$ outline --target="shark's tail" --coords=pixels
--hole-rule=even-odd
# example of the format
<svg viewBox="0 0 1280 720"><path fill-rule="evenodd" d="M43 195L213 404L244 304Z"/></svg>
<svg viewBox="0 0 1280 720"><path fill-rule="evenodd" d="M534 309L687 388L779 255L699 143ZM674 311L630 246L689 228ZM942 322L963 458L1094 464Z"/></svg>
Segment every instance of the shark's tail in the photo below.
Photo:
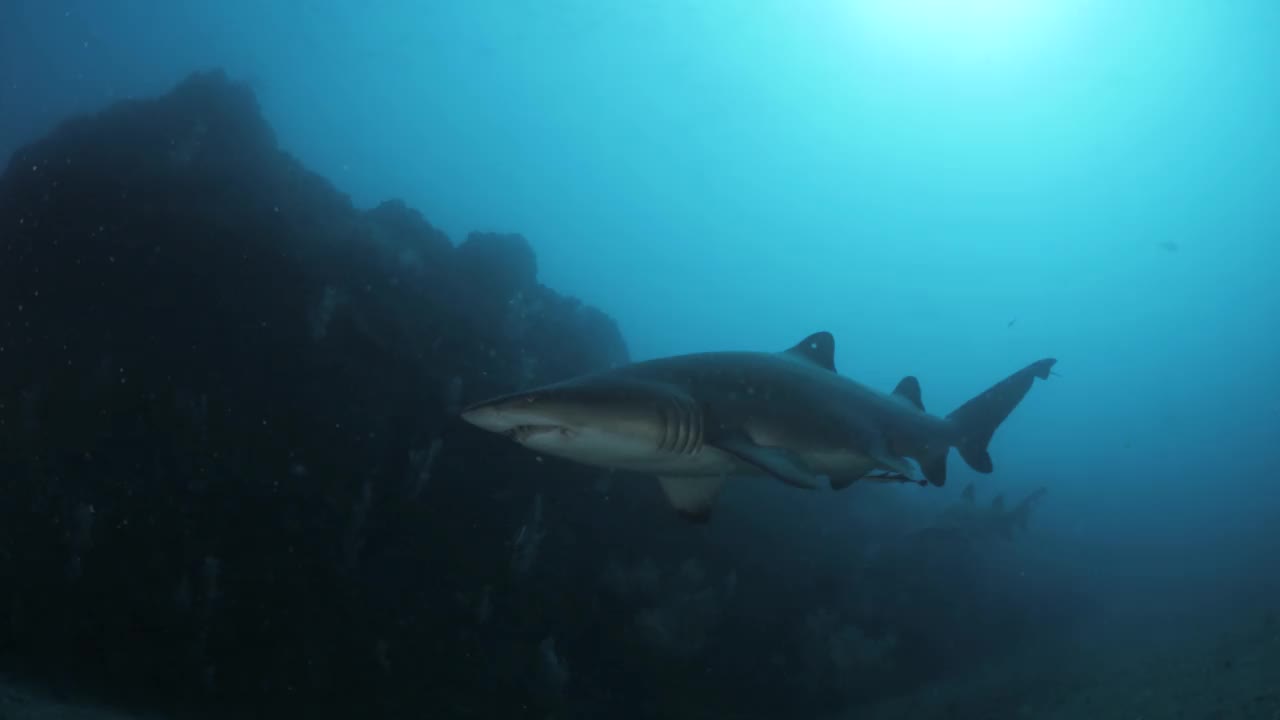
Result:
<svg viewBox="0 0 1280 720"><path fill-rule="evenodd" d="M987 449L994 432L1020 402L1029 390L1035 378L1047 379L1056 359L1047 358L1038 361L1011 375L962 405L947 416L955 428L956 438L953 444L967 464L977 472L990 473L994 467Z"/></svg>

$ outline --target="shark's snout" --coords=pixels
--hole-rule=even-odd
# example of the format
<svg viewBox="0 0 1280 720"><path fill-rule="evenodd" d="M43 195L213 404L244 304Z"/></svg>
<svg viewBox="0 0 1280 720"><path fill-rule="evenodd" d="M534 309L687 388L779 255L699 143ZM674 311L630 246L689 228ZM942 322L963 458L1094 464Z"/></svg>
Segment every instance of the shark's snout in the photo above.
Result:
<svg viewBox="0 0 1280 720"><path fill-rule="evenodd" d="M503 432L510 424L499 409L488 403L483 403L466 408L460 413L460 417L468 423L485 430L497 433Z"/></svg>
<svg viewBox="0 0 1280 720"><path fill-rule="evenodd" d="M623 382L602 383L594 379L543 387L489 400L466 408L460 413L463 420L486 431L498 434L535 451L603 467L651 467L673 448L693 437L694 424L691 419L679 417L674 403L664 402L664 396L645 385L629 385Z"/></svg>
<svg viewBox="0 0 1280 720"><path fill-rule="evenodd" d="M484 430L505 436L523 444L535 435L547 432L569 432L563 421L539 406L537 394L524 394L493 399L467 407L459 414L463 420Z"/></svg>

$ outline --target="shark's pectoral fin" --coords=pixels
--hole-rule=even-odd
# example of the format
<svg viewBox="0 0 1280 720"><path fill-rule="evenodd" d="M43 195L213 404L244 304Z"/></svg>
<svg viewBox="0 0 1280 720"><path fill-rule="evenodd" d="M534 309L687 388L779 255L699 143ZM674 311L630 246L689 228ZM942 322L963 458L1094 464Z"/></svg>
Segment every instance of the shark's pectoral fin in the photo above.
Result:
<svg viewBox="0 0 1280 720"><path fill-rule="evenodd" d="M674 508L684 517L692 521L701 523L709 520L711 510L724 482L724 476L667 477L669 476L658 477L661 488Z"/></svg>
<svg viewBox="0 0 1280 720"><path fill-rule="evenodd" d="M832 489L836 491L846 489L859 479L859 476L855 476L845 475L847 476L835 477L830 478L830 485Z"/></svg>
<svg viewBox="0 0 1280 720"><path fill-rule="evenodd" d="M743 433L738 433L720 438L709 444L766 473L789 485L805 489L816 489L819 485L819 479L806 465L798 455L784 448L759 446Z"/></svg>

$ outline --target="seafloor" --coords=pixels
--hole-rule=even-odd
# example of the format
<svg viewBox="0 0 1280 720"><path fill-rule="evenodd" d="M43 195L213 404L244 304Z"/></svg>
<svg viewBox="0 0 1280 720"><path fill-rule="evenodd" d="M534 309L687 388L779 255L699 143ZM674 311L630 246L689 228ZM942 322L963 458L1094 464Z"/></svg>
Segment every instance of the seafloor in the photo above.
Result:
<svg viewBox="0 0 1280 720"><path fill-rule="evenodd" d="M1194 618L1165 626L1080 628L1076 639L1057 647L1028 647L995 663L975 668L972 673L847 716L880 720L915 718L1032 718L1052 720L1091 718L1123 720L1192 719L1245 719L1280 720L1280 624L1273 613L1262 616L1220 619L1220 627L1206 627Z"/></svg>
<svg viewBox="0 0 1280 720"><path fill-rule="evenodd" d="M1280 678L1274 670L1280 666L1280 621L1274 615L1226 621L1233 629L1195 631L1195 623L1161 630L1153 628L1098 628L1071 645L1030 648L921 691L826 719L897 720L1034 718L1038 720L1076 720L1090 717L1099 720L1280 720ZM102 708L28 688L10 679L0 678L0 720L159 720L162 715L139 715Z"/></svg>

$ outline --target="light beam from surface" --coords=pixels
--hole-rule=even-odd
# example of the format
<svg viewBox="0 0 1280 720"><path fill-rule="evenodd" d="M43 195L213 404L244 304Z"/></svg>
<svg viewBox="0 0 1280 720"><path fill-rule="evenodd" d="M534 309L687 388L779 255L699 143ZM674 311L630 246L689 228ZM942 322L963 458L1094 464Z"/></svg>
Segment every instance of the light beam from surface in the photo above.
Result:
<svg viewBox="0 0 1280 720"><path fill-rule="evenodd" d="M1061 19L1062 5L1054 0L850 0L845 7L860 37L909 60L946 65L988 65L1019 62L1036 53L1037 48L1048 40L1057 19Z"/></svg>

